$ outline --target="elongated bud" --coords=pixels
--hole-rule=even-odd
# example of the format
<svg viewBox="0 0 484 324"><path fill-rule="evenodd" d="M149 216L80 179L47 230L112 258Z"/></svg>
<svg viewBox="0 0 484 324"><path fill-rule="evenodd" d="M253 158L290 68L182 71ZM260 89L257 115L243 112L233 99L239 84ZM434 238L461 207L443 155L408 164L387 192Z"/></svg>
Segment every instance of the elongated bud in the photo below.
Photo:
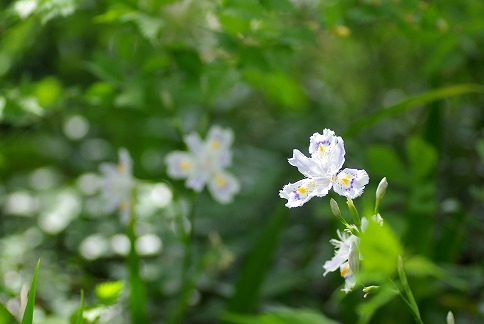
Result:
<svg viewBox="0 0 484 324"><path fill-rule="evenodd" d="M365 298L371 293L380 288L379 286L369 286L364 288L363 289L364 294L365 292L364 298Z"/></svg>
<svg viewBox="0 0 484 324"><path fill-rule="evenodd" d="M382 199L385 194L388 184L386 177L384 177L380 182L377 188L376 193L376 199L378 203L381 199Z"/></svg>
<svg viewBox="0 0 484 324"><path fill-rule="evenodd" d="M330 205L332 212L340 222L344 225L348 227L349 225L346 221L342 216L341 212L337 203L332 197L330 200Z"/></svg>
<svg viewBox="0 0 484 324"><path fill-rule="evenodd" d="M341 212L337 203L333 198L330 199L330 203L331 209L333 214L338 218L342 217Z"/></svg>
<svg viewBox="0 0 484 324"><path fill-rule="evenodd" d="M447 315L447 324L455 324L455 321L453 313L450 310Z"/></svg>
<svg viewBox="0 0 484 324"><path fill-rule="evenodd" d="M380 182L377 188L376 192L376 196L375 211L374 209L375 215L378 214L378 211L381 199L382 199L385 194L388 184L388 183L385 176Z"/></svg>
<svg viewBox="0 0 484 324"><path fill-rule="evenodd" d="M354 222L358 229L360 229L361 225L361 219L357 210L352 200L348 198L347 200L347 204L351 214Z"/></svg>

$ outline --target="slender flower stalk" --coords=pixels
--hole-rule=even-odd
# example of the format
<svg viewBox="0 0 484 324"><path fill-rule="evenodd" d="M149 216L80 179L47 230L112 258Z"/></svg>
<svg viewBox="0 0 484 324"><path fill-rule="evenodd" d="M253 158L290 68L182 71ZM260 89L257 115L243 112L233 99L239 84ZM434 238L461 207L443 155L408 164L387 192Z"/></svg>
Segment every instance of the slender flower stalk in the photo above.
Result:
<svg viewBox="0 0 484 324"><path fill-rule="evenodd" d="M127 224L127 235L130 242L130 247L127 262L129 277L128 279L130 288L129 301L131 317L133 323L147 323L148 321L146 310L146 293L144 283L140 274L140 259L136 249L136 206L138 193L136 183L132 173L133 162L127 150L123 148L119 150L119 160L118 164L106 163L101 164L100 169L102 176L101 180L102 188L102 196L106 202L106 212L111 212L118 210L120 214L122 222Z"/></svg>
<svg viewBox="0 0 484 324"><path fill-rule="evenodd" d="M148 321L146 311L146 290L140 272L140 259L136 249L136 242L137 238L136 233L136 210L135 212L137 193L137 187L133 186L132 188L129 223L128 222L127 233L130 243L130 249L128 257L129 282L130 292L129 298L132 322L135 323L147 323Z"/></svg>
<svg viewBox="0 0 484 324"><path fill-rule="evenodd" d="M188 306L189 299L196 284L196 271L193 266L193 242L194 224L196 205L197 193L193 192L190 207L187 217L190 224L190 228L187 232L182 223L181 230L183 236L184 248L184 255L181 278L182 285L178 299L177 305L168 323L180 323L182 320ZM180 213L180 220L184 217L179 209Z"/></svg>

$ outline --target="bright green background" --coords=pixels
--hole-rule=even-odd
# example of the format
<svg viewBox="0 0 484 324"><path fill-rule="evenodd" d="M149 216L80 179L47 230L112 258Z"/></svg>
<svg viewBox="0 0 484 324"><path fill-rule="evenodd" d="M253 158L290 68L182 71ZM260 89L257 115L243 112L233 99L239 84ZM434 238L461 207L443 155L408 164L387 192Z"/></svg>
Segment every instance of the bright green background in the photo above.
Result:
<svg viewBox="0 0 484 324"><path fill-rule="evenodd" d="M96 190L81 189L86 176L97 174L100 162L116 162L118 148L127 147L134 160L134 176L149 183L169 182L182 200L190 194L181 181L168 180L163 158L169 151L186 149L181 135L195 130L204 136L210 125L218 124L235 132L233 172L241 181L241 191L232 204L220 206L205 191L197 200L195 219L195 258L202 260L196 293L185 316L186 323L211 323L221 318L253 322L251 315L264 313L278 306L304 310L299 316L286 311L280 317L293 322L316 321L319 313L343 323L354 323L379 307L379 300L390 301L374 314L373 323L407 323L413 319L400 298L363 298L360 289L346 296L340 291L343 281L336 272L323 278L322 264L334 255L329 241L341 226L331 214L328 198L314 199L298 209L287 210L277 193L283 185L303 177L286 162L295 147L306 153L310 135L328 127L345 138L346 166L366 169L371 178L363 196L354 201L362 215L371 216L376 185L386 175L390 186L379 210L393 231L386 235L401 242L406 272L425 323L444 322L447 312L452 309L458 323L484 321L484 241L483 210L484 194L484 2L480 0L453 1L327 0L221 0L163 1L26 0L0 2L0 198L3 206L0 221L0 303L14 310L22 285L30 282L38 258L42 260L38 279L36 313L39 323L63 323L79 306L79 289L84 289L86 307L96 303L95 286L100 282L126 279L125 259L109 249L91 261L79 254L82 242L92 234L109 246L109 238L126 231L116 215L104 215ZM162 322L176 306L183 250L174 228L174 206L159 209L147 208L140 221L140 233L156 234L164 244L160 251L142 258L142 273L147 284L147 308L151 322ZM125 294L113 310L115 320L129 319ZM260 323L280 323L277 316L263 315ZM343 198L332 195L349 218ZM222 243L212 244L215 233L219 235Z"/></svg>

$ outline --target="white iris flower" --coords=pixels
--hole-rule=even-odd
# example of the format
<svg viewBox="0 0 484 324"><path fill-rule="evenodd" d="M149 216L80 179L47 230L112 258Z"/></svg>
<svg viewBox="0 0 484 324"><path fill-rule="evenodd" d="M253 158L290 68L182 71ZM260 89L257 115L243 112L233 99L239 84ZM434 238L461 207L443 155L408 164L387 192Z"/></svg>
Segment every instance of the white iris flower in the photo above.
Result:
<svg viewBox="0 0 484 324"><path fill-rule="evenodd" d="M323 268L325 269L324 276L329 272L340 270L341 277L345 278L345 286L342 290L347 293L352 290L356 283L356 279L355 275L359 270L360 258L361 258L358 247L359 242L359 238L355 235L337 230L338 239L331 239L330 243L334 245L335 249L334 257L330 260L324 263ZM378 214L371 217L372 220L382 226L383 224L383 218ZM368 219L364 217L361 220L361 226L363 233L368 226Z"/></svg>
<svg viewBox="0 0 484 324"><path fill-rule="evenodd" d="M231 164L232 156L230 148L233 141L233 132L229 129L223 129L217 126L212 126L209 131L206 140L202 141L198 134L192 133L183 138L189 150L188 152L180 151L175 151L168 154L165 159L168 168L167 171L168 175L176 179L186 179L185 185L199 193L202 189L207 184L209 190L214 199L220 203L227 203L231 202L233 197L239 190L240 186L238 180L231 174L223 170Z"/></svg>
<svg viewBox="0 0 484 324"><path fill-rule="evenodd" d="M287 199L286 206L291 208L301 206L313 197L322 197L328 194L329 190L333 188L335 192L348 198L353 199L361 195L365 186L370 181L366 170L350 169L346 168L341 170L345 160L344 156L345 152L343 139L335 134L332 130L324 129L323 134L315 133L311 136L309 148L310 158L307 157L297 149L293 149L293 157L288 159L289 164L295 166L307 178L287 185L279 193L280 197Z"/></svg>
<svg viewBox="0 0 484 324"><path fill-rule="evenodd" d="M134 181L132 174L132 161L127 149L119 149L119 160L118 164L108 163L104 163L100 165L100 170L102 174L101 182L102 192L102 196L106 202L106 212L110 213L116 210L119 210L121 215L122 220L127 221L129 216L131 195Z"/></svg>
<svg viewBox="0 0 484 324"><path fill-rule="evenodd" d="M323 268L325 269L324 276L329 272L333 272L340 268L340 274L345 280L345 288L342 290L348 293L355 286L356 282L355 274L358 270L359 266L359 254L357 246L359 238L354 235L338 231L337 232L339 239L331 239L330 243L334 245L335 249L335 256L330 260L325 262Z"/></svg>

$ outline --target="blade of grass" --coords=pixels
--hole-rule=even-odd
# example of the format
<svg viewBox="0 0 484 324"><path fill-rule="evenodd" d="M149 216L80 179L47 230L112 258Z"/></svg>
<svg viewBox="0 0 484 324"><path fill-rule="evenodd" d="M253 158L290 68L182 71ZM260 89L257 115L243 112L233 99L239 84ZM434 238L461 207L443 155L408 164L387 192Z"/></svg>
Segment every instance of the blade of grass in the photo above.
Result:
<svg viewBox="0 0 484 324"><path fill-rule="evenodd" d="M23 315L22 324L32 324L33 320L33 316L35 304L35 299L37 280L39 267L40 265L40 259L39 259L35 269L30 288L30 291L29 291L27 304Z"/></svg>
<svg viewBox="0 0 484 324"><path fill-rule="evenodd" d="M134 323L148 323L146 312L146 303L145 288L140 273L140 261L136 249L136 234L135 230L136 220L135 209L136 205L137 189L134 185L132 192L130 216L127 232L130 243L130 249L128 257L129 283L130 290L129 295L130 308L132 321Z"/></svg>
<svg viewBox="0 0 484 324"><path fill-rule="evenodd" d="M404 289L406 296L407 294L407 299L403 298L403 294L402 297L412 311L413 314L417 323L423 323L421 318L420 315L419 309L412 292L408 283L408 281L405 273L403 267L403 261L401 257L400 255L398 258L398 270L400 281Z"/></svg>
<svg viewBox="0 0 484 324"><path fill-rule="evenodd" d="M84 293L82 289L81 290L81 294L80 305L77 316L76 323L77 324L81 324L83 323L83 319L84 303Z"/></svg>
<svg viewBox="0 0 484 324"><path fill-rule="evenodd" d="M234 295L228 303L227 311L231 313L251 313L255 308L259 298L261 288L265 278L270 268L279 237L284 225L288 213L285 207L281 206L274 211L269 222L263 230L260 236L249 253L240 275L236 283Z"/></svg>
<svg viewBox="0 0 484 324"><path fill-rule="evenodd" d="M484 93L484 86L477 84L460 84L428 91L418 95L414 96L394 105L382 109L356 122L347 129L343 136L346 138L354 135L364 128L384 119L392 117L402 113L408 110L417 108L423 104L443 99L468 93Z"/></svg>

